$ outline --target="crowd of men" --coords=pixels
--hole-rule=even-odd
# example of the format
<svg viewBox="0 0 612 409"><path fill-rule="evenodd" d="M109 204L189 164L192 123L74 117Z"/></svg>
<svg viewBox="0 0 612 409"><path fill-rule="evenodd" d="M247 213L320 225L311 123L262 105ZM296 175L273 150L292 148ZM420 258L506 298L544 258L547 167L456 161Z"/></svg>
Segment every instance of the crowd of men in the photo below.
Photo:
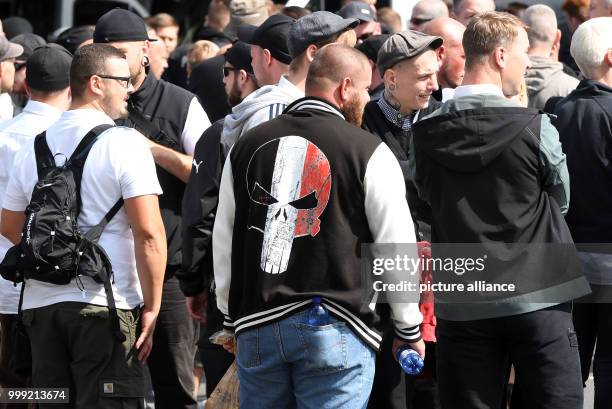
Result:
<svg viewBox="0 0 612 409"><path fill-rule="evenodd" d="M563 38L555 11L543 3L496 12L493 0L417 1L404 31L397 12L365 2L347 0L337 13L274 5L263 0L211 1L203 26L182 34L174 17L164 13L145 19L118 7L100 16L95 26L71 27L47 42L19 18L6 19L0 43L0 258L3 277L15 249L33 249L36 257L66 247L57 225L44 243L34 239L41 224L33 204L43 184L43 153L48 152L57 170L74 166L87 140L88 155L77 175L78 233L98 232L97 243L112 266L112 288L80 270L81 247L70 282L59 284L38 279L35 271L21 271L26 280L0 279L0 383L1 387L69 388L72 408L196 408L202 375L209 397L234 360L237 364L241 408L522 408L583 409L585 381L594 374L594 408L612 408L612 251L612 195L608 195L612 136L612 2L592 0L580 23L572 24L572 0L563 4L572 28L571 41ZM506 261L495 274L513 279L512 256L523 259L535 284L518 297L507 296L492 303L364 302L363 243L486 243L493 259ZM415 350L426 362L422 375L405 375L395 356L404 346ZM523 253L515 243L564 245L564 257ZM330 321L318 327L308 320L314 297L320 297ZM212 343L208 338L222 329L235 335L235 345ZM39 401L41 409L55 405Z"/></svg>

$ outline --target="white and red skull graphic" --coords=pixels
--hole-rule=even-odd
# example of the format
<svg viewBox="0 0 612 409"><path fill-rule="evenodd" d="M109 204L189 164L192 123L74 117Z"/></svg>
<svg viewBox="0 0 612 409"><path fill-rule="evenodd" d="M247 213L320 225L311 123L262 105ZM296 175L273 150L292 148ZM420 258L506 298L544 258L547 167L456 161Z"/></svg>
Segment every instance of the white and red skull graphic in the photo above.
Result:
<svg viewBox="0 0 612 409"><path fill-rule="evenodd" d="M321 150L314 144L299 136L287 136L267 142L257 149L251 158L247 171L247 184L251 201L249 228L263 232L263 240L261 258L261 268L272 275L286 272L291 252L294 238L310 235L314 237L320 230L320 217L328 203L331 189L331 175L329 161ZM271 158L274 158L274 166L270 180L257 180L263 172L254 172L255 167L271 165ZM265 225L256 219L257 208L265 213Z"/></svg>

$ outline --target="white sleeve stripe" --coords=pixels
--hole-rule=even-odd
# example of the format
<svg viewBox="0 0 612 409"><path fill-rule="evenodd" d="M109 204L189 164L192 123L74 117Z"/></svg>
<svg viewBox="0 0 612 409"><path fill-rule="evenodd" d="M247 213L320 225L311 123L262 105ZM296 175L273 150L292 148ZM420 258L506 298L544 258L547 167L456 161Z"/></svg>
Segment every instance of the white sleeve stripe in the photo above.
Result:
<svg viewBox="0 0 612 409"><path fill-rule="evenodd" d="M213 230L213 265L216 288L217 305L219 309L224 316L229 317L229 310L228 305L232 271L232 245L235 211L234 183L232 171L231 159L229 153L223 171L219 193L219 200L218 209Z"/></svg>

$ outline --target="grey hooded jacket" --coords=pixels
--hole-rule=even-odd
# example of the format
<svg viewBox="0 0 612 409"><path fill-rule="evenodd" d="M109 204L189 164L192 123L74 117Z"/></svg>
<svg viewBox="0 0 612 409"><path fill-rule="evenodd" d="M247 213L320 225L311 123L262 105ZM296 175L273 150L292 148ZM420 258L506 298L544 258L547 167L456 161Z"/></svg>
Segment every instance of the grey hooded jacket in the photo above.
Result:
<svg viewBox="0 0 612 409"><path fill-rule="evenodd" d="M545 57L535 56L529 56L532 66L527 70L525 78L528 94L528 107L542 110L550 97L565 97L578 86L579 80L563 72L563 64Z"/></svg>

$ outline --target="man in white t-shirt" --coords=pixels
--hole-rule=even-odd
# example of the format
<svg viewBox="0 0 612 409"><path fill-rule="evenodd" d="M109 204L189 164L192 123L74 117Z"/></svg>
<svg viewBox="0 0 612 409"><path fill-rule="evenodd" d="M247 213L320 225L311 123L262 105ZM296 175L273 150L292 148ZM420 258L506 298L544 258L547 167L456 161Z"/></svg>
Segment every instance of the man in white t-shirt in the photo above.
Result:
<svg viewBox="0 0 612 409"><path fill-rule="evenodd" d="M84 165L81 186L82 209L77 222L83 232L96 225L119 198L124 198L124 206L107 225L98 241L110 258L114 272L113 289L122 331L127 340L120 344L110 329L106 296L102 285L83 275L67 285L57 285L31 280L25 282L22 320L30 338L32 350L32 383L34 387L70 388L71 405L77 408L139 408L143 404L144 388L143 365L152 348L152 336L160 307L166 252L165 234L160 214L157 196L162 193L156 175L154 162L146 140L136 130L120 127L113 127L102 133L92 148ZM81 140L93 127L103 124L113 125L115 119L127 116L127 101L131 88L128 63L123 53L108 45L95 44L82 47L75 53L70 69L72 100L71 107L46 132L47 143L58 164L69 158ZM38 178L33 143L24 146L15 159L15 165L5 193L0 232L14 243L19 241L24 219L24 213ZM41 403L39 408L44 409L50 405Z"/></svg>
<svg viewBox="0 0 612 409"><path fill-rule="evenodd" d="M20 114L0 124L0 205L12 171L15 157L23 145L32 143L33 138L50 127L70 105L69 74L72 56L69 52L61 47L45 45L36 49L29 57L26 64L27 76L25 80L26 91L30 99ZM17 323L18 304L21 286L0 278L0 326L2 334L2 352L0 356L0 364L6 372L12 372L9 376L30 377L26 367L22 367L23 362L12 359L20 353L16 349L28 346L12 341ZM0 259L4 258L4 252L0 251ZM0 385L6 379L0 378Z"/></svg>

